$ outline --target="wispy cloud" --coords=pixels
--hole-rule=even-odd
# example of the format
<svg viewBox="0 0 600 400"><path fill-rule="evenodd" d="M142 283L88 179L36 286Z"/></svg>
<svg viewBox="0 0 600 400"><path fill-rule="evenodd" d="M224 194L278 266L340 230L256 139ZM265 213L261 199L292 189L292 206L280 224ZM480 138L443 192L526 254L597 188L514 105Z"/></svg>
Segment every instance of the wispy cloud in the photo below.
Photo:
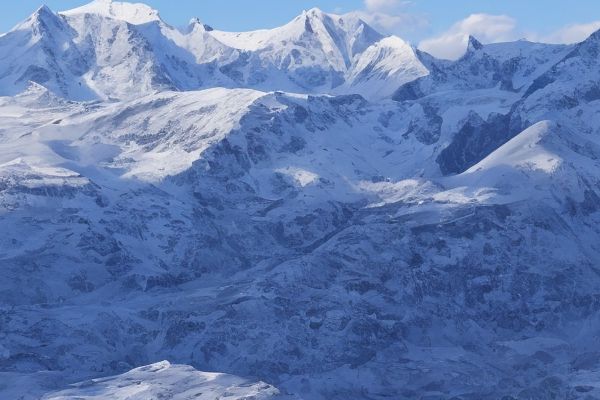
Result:
<svg viewBox="0 0 600 400"><path fill-rule="evenodd" d="M483 43L493 43L517 40L522 38L532 41L547 43L568 44L581 42L594 32L600 29L600 20L588 23L568 25L548 34L542 34L523 29L514 18L506 15L473 14L456 23L443 33L434 37L422 40L419 44L419 48L439 58L456 59L463 55L466 49L469 35L473 36Z"/></svg>
<svg viewBox="0 0 600 400"><path fill-rule="evenodd" d="M370 12L387 13L400 11L399 10L403 7L410 3L404 0L365 0L364 2L366 10Z"/></svg>
<svg viewBox="0 0 600 400"><path fill-rule="evenodd" d="M548 35L532 35L532 40L550 43L556 43L567 44L580 42L584 40L596 31L600 29L600 21L595 21L589 23L568 25Z"/></svg>
<svg viewBox="0 0 600 400"><path fill-rule="evenodd" d="M549 43L575 43L583 41L591 34L600 28L600 20L586 23L568 25L549 33L541 33L525 29L516 19L508 15L496 15L481 13L474 13L455 23L445 31L432 37L425 36L430 29L430 23L426 16L415 11L419 3L409 0L363 0L364 9L354 12L376 29L384 33L398 35L405 39L426 37L419 42L418 47L439 58L456 59L462 56L466 49L469 36L473 36L483 43L496 43L521 39Z"/></svg>
<svg viewBox="0 0 600 400"><path fill-rule="evenodd" d="M423 29L429 27L429 22L424 16L414 12L410 12L408 8L413 2L406 0L364 0L364 10L356 11L356 14L376 29L383 33L403 36Z"/></svg>
<svg viewBox="0 0 600 400"><path fill-rule="evenodd" d="M437 57L449 59L454 59L458 58L464 54L470 34L485 43L490 43L514 40L519 38L519 32L516 20L508 16L504 15L473 14L456 23L445 32L437 36L420 41L419 48Z"/></svg>

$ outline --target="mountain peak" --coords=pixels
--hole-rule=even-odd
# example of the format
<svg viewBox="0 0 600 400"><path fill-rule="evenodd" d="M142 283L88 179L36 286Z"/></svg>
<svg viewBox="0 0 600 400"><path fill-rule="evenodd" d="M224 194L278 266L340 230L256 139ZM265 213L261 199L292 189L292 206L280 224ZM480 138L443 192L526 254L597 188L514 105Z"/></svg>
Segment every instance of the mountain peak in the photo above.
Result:
<svg viewBox="0 0 600 400"><path fill-rule="evenodd" d="M49 8L45 5L40 7L24 21L18 24L13 30L32 30L33 34L40 36L46 33L54 32L57 30L62 30L64 27L60 18Z"/></svg>
<svg viewBox="0 0 600 400"><path fill-rule="evenodd" d="M483 48L483 44L479 41L473 36L469 35L468 39L467 52L470 52L480 50Z"/></svg>
<svg viewBox="0 0 600 400"><path fill-rule="evenodd" d="M189 22L187 31L190 32L196 31L201 30L199 31L209 32L215 30L211 26L203 23L202 22L198 17L193 17Z"/></svg>
<svg viewBox="0 0 600 400"><path fill-rule="evenodd" d="M314 33L313 28L314 30L314 24L320 23L324 24L326 19L328 18L328 15L318 8L315 7L308 10L304 10L295 20L303 23L304 25L304 31L310 33Z"/></svg>
<svg viewBox="0 0 600 400"><path fill-rule="evenodd" d="M134 25L138 25L161 20L158 11L145 4L139 3L118 2L111 0L94 0L92 2L80 7L60 13L67 16L74 16L82 14L95 14L105 17L124 21Z"/></svg>
<svg viewBox="0 0 600 400"><path fill-rule="evenodd" d="M582 42L600 42L600 29L595 31L590 35Z"/></svg>
<svg viewBox="0 0 600 400"><path fill-rule="evenodd" d="M28 21L34 22L32 21L42 21L46 20L53 19L57 16L56 15L50 8L45 5L43 5L37 9L30 17Z"/></svg>
<svg viewBox="0 0 600 400"><path fill-rule="evenodd" d="M311 17L322 18L323 18L329 15L320 9L316 7L311 8L311 9L303 11L303 15L306 15Z"/></svg>
<svg viewBox="0 0 600 400"><path fill-rule="evenodd" d="M34 15L53 14L52 10L46 5L45 4L41 6L34 12Z"/></svg>

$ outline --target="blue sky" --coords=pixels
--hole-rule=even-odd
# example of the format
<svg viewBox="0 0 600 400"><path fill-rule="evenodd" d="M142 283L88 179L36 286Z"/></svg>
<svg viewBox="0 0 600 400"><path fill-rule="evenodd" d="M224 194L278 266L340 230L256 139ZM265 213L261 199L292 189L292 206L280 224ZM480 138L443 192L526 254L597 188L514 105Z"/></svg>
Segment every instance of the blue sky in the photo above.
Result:
<svg viewBox="0 0 600 400"><path fill-rule="evenodd" d="M353 11L359 11L378 29L399 35L431 52L452 53L452 49L463 44L465 35L471 33L487 42L510 40L526 37L532 40L555 42L565 42L581 40L593 30L600 28L600 0L573 0L569 2L562 0L147 0L143 2L159 10L164 20L175 26L184 25L193 15L218 29L237 31L273 27L283 24L305 9L319 7L325 11L341 13ZM43 3L56 11L72 8L89 2L85 0L21 0L14 2L0 1L0 31L4 32L25 18Z"/></svg>

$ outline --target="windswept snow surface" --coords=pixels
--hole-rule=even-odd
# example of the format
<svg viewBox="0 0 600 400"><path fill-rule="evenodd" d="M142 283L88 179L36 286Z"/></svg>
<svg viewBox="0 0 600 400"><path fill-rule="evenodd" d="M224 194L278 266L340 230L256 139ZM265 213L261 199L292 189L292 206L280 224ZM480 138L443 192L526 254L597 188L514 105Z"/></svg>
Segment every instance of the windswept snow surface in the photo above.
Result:
<svg viewBox="0 0 600 400"><path fill-rule="evenodd" d="M278 29L242 33L221 32L193 18L187 28L175 29L161 20L157 12L142 4L97 1L77 9L56 13L44 6L0 39L0 399L264 398L345 399L600 399L598 336L600 325L600 140L599 33L574 46L521 42L486 45L471 37L465 56L454 62L436 59L396 37L384 37L355 15L333 15L312 8Z"/></svg>
<svg viewBox="0 0 600 400"><path fill-rule="evenodd" d="M212 400L224 398L232 400L242 400L253 399L258 400L277 399L282 400L287 399L292 400L296 397L281 395L277 389L262 382L252 382L233 376L216 373L199 372L188 366L173 365L165 361L135 369L118 376L91 380L73 385L73 388L43 396L42 400L73 400L90 399L135 400L161 399L180 400Z"/></svg>
<svg viewBox="0 0 600 400"><path fill-rule="evenodd" d="M60 13L67 16L72 16L84 14L92 14L123 21L131 24L138 25L144 24L156 21L160 21L160 17L157 11L146 5L141 3L136 3L120 2L109 0L95 0L81 7Z"/></svg>

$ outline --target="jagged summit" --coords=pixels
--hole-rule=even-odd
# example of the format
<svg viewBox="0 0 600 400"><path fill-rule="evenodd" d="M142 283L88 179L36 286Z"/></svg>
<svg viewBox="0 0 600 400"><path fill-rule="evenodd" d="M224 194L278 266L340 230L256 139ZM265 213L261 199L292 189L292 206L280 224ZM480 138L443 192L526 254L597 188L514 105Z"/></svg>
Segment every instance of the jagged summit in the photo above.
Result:
<svg viewBox="0 0 600 400"><path fill-rule="evenodd" d="M326 13L319 8L318 7L314 7L303 11L301 15L298 17L304 16L308 16L314 18L320 18L320 19L331 16L333 14L330 14Z"/></svg>
<svg viewBox="0 0 600 400"><path fill-rule="evenodd" d="M343 76L352 65L356 57L370 46L385 37L354 15L342 15L328 14L317 8L314 8L303 12L288 23L280 27L268 30L260 30L249 32L227 32L215 30L212 35L220 41L231 47L247 51L260 52L262 57L268 58L271 63L293 69L306 68L310 66L316 66L320 69L332 71L340 77L332 76L325 78L321 76L310 76L309 87L336 86L343 81Z"/></svg>
<svg viewBox="0 0 600 400"><path fill-rule="evenodd" d="M318 8L313 8L304 11L288 23L280 27L269 30L265 29L249 32L238 32L234 33L230 32L218 31L221 36L226 40L230 41L232 45L242 45L247 48L257 48L269 45L270 43L264 40L254 44L242 43L233 41L233 37L240 38L246 36L250 36L253 38L266 39L260 36L268 37L273 41L279 38L282 41L293 38L297 39L307 33L319 35L325 35L329 33L323 31L329 29L331 33L342 33L342 36L348 36L363 35L374 41L381 39L383 36L354 14L339 15L327 13Z"/></svg>
<svg viewBox="0 0 600 400"><path fill-rule="evenodd" d="M201 19L197 17L193 17L188 24L186 30L185 28L185 33L191 33L195 31L210 32L214 30L215 29L211 26L203 23Z"/></svg>
<svg viewBox="0 0 600 400"><path fill-rule="evenodd" d="M467 53L472 52L483 49L484 45L472 35L469 35L467 45Z"/></svg>
<svg viewBox="0 0 600 400"><path fill-rule="evenodd" d="M334 23L346 27L346 29L351 30L355 29L362 25L368 25L357 13L338 14L326 12L317 7L315 7L310 9L302 11L302 13L295 17L290 23L307 19L310 21L321 21L325 23Z"/></svg>
<svg viewBox="0 0 600 400"><path fill-rule="evenodd" d="M203 23L202 22L199 17L193 17L189 22L187 28L187 32L191 32L199 29L206 32L209 32L214 30L211 26Z"/></svg>

